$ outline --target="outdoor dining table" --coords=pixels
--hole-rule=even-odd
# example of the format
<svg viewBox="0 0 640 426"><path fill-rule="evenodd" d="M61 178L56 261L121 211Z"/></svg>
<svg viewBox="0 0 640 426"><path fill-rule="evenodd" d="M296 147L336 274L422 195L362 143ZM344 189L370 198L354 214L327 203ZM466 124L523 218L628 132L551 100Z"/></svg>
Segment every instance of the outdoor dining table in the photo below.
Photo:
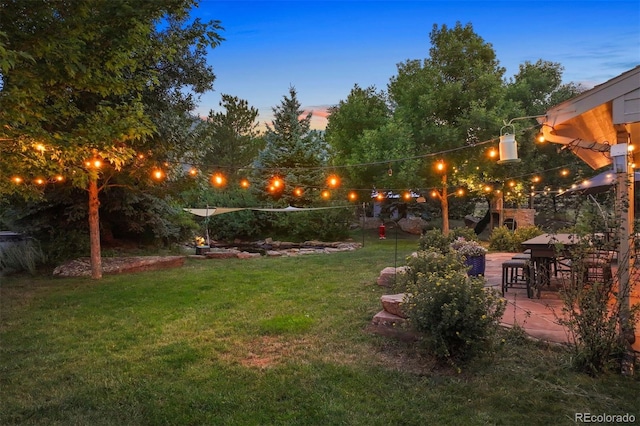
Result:
<svg viewBox="0 0 640 426"><path fill-rule="evenodd" d="M579 236L576 234L550 234L546 233L520 243L525 250L530 250L532 267L531 280L531 287L538 298L540 295L540 290L543 285L549 285L551 281L551 271L553 266L557 267L558 264L568 257L571 247L579 242Z"/></svg>

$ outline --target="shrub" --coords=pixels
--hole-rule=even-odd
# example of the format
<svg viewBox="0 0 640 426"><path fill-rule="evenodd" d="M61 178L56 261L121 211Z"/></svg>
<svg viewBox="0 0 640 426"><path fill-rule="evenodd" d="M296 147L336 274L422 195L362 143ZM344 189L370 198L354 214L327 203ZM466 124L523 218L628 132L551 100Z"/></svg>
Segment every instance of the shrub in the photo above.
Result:
<svg viewBox="0 0 640 426"><path fill-rule="evenodd" d="M409 321L417 330L425 333L425 343L438 359L454 362L467 360L487 349L499 326L499 322L505 310L505 302L494 289L484 289L484 278L471 278L464 272L453 268L443 272L432 272L416 274L414 281L407 282L407 293L405 304Z"/></svg>
<svg viewBox="0 0 640 426"><path fill-rule="evenodd" d="M507 227L503 226L494 228L491 233L489 243L489 248L493 250L500 251L511 251L513 244L513 233Z"/></svg>
<svg viewBox="0 0 640 426"><path fill-rule="evenodd" d="M620 303L610 303L619 296L617 283L620 277L606 276L595 282L589 282L585 280L586 264L581 260L588 257L592 253L591 238L584 238L571 250L572 266L572 282L565 285L560 293L563 301L563 317L558 321L566 327L573 338L572 349L573 353L572 362L573 367L580 371L593 375L601 373L615 367L620 367L626 349L623 343L626 338L624 330L633 330L633 325L640 310L640 304L631 305L625 326L620 327L619 320L622 314L622 308ZM633 279L629 281L629 293L633 292L636 283Z"/></svg>
<svg viewBox="0 0 640 426"><path fill-rule="evenodd" d="M513 233L513 244L514 242L513 251L522 251L521 243L527 240L543 234L545 232L537 226L523 226L516 229Z"/></svg>
<svg viewBox="0 0 640 426"><path fill-rule="evenodd" d="M490 249L498 251L520 252L522 249L521 243L529 239L544 233L538 226L526 226L518 228L514 231L509 230L507 227L503 226L494 228L490 237Z"/></svg>
<svg viewBox="0 0 640 426"><path fill-rule="evenodd" d="M450 251L450 247L451 239L443 234L440 229L432 229L423 233L419 240L419 250L429 250L436 251L440 253L444 254Z"/></svg>
<svg viewBox="0 0 640 426"><path fill-rule="evenodd" d="M478 237L473 229L468 227L458 227L450 230L449 237L451 241L455 240L461 237L468 241L479 241Z"/></svg>
<svg viewBox="0 0 640 426"><path fill-rule="evenodd" d="M46 259L44 253L38 244L33 240L27 240L8 245L0 249L0 273L27 272L31 274L35 274L37 266L44 263Z"/></svg>
<svg viewBox="0 0 640 426"><path fill-rule="evenodd" d="M407 289L415 287L418 277L422 275L429 274L445 275L457 271L466 272L468 267L464 264L462 259L458 254L453 251L449 251L445 254L431 250L421 250L412 255L407 258L407 267L405 272L397 276L395 289L399 292L410 291Z"/></svg>

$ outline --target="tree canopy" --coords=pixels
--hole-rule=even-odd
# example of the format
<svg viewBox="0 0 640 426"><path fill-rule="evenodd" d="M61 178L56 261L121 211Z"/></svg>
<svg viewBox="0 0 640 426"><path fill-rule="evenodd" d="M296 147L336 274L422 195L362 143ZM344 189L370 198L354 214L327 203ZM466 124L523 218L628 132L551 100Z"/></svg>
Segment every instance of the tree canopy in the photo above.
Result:
<svg viewBox="0 0 640 426"><path fill-rule="evenodd" d="M27 186L8 185L12 176L14 183L34 183L41 186L48 182L64 181L89 192L89 220L91 236L92 270L94 278L100 278L100 253L98 220L98 194L115 172L129 165L150 145L158 153L164 140L158 140L157 125L170 111L178 115L193 107L193 97L185 93L187 89L196 92L210 89L214 76L203 60L204 47L217 45L221 40L218 32L221 28L218 22L189 21L189 11L196 3L190 0L159 0L148 2L129 0L80 0L68 2L1 0L0 5L0 32L6 35L3 48L16 54L3 63L0 96L0 137L4 142L2 146L3 161L0 166L0 185L6 194Z"/></svg>

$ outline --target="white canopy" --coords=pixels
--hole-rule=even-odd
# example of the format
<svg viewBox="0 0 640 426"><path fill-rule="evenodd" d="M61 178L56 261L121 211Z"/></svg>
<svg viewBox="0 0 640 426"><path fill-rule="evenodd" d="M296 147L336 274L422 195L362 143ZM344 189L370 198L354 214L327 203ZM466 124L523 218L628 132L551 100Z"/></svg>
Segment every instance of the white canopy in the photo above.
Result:
<svg viewBox="0 0 640 426"><path fill-rule="evenodd" d="M184 210L198 216L207 217L244 210L272 212L296 212L313 211L330 209L341 208L349 208L354 206L347 205L343 206L322 207L308 208L299 208L291 206L284 208L257 208L259 207L246 208L213 207L205 208L184 208Z"/></svg>

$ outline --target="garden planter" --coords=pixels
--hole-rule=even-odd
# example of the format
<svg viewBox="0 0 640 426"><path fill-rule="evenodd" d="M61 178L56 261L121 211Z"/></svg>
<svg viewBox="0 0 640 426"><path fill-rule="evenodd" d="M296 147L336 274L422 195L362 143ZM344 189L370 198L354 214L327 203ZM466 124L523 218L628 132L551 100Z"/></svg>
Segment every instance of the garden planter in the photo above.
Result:
<svg viewBox="0 0 640 426"><path fill-rule="evenodd" d="M485 255L480 256L470 256L465 259L465 264L472 268L468 272L468 276L475 276L484 275L485 271L485 267L486 261Z"/></svg>

